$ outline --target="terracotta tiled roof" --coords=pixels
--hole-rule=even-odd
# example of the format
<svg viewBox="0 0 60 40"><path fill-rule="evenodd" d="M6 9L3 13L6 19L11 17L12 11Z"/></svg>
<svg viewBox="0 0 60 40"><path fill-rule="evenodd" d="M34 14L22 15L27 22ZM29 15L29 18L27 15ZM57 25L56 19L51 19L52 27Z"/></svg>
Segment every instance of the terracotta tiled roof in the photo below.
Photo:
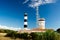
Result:
<svg viewBox="0 0 60 40"><path fill-rule="evenodd" d="M32 30L37 31L46 31L46 29L34 28L36 29L32 29Z"/></svg>

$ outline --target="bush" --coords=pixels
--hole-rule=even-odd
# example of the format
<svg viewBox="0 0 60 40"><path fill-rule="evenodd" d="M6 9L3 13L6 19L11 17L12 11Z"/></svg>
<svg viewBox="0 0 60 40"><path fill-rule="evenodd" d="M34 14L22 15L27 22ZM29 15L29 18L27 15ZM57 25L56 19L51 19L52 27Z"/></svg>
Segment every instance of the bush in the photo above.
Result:
<svg viewBox="0 0 60 40"><path fill-rule="evenodd" d="M20 33L20 34L16 32L13 31L8 33L7 34L5 37L17 38L21 38L26 39L28 38L28 33Z"/></svg>
<svg viewBox="0 0 60 40"><path fill-rule="evenodd" d="M32 36L32 40L60 40L60 34L56 33L58 32L51 31L47 31L43 33L31 33L30 36Z"/></svg>
<svg viewBox="0 0 60 40"><path fill-rule="evenodd" d="M27 34L29 33L18 33L13 31L8 33L6 36L13 38L20 38L28 40L32 39L33 40L60 40L60 34L56 32L48 30L45 32L38 32Z"/></svg>
<svg viewBox="0 0 60 40"><path fill-rule="evenodd" d="M4 36L7 37L16 38L17 37L17 33L14 31L12 31L6 34L8 35Z"/></svg>
<svg viewBox="0 0 60 40"><path fill-rule="evenodd" d="M39 35L36 33L31 33L30 35L32 40L38 40L39 39Z"/></svg>
<svg viewBox="0 0 60 40"><path fill-rule="evenodd" d="M27 39L28 37L28 33L21 33L20 36L20 38Z"/></svg>

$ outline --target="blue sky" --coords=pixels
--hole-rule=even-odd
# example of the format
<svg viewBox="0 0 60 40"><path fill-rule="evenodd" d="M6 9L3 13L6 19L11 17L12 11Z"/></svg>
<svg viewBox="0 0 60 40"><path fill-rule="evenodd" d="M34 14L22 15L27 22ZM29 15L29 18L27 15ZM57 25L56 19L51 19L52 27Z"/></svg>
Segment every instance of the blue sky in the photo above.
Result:
<svg viewBox="0 0 60 40"><path fill-rule="evenodd" d="M24 12L27 12L28 14L28 28L32 29L30 28L36 28L36 13L35 9L28 6L27 3L25 4L22 3L26 0L0 0L0 25L10 27L14 27L15 29L15 27L19 28L23 28L24 24ZM46 28L50 28L55 29L60 28L60 0L57 1L57 2L43 5L39 6L39 14L41 18L45 18L46 22Z"/></svg>

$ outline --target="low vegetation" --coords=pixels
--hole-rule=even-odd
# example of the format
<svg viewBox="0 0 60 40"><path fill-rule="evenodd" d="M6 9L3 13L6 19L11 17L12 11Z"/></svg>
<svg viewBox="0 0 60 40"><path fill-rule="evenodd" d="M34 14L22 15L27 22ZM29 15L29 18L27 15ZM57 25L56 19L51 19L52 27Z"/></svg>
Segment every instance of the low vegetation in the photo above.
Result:
<svg viewBox="0 0 60 40"><path fill-rule="evenodd" d="M60 40L60 32L57 28L57 31L49 30L48 30L45 32L38 32L27 34L29 33L17 33L16 31L12 31L12 30L9 32L10 31L6 32L7 34L6 33L5 38L16 40L24 40L22 39L27 40ZM1 38L0 37L0 39L1 39Z"/></svg>

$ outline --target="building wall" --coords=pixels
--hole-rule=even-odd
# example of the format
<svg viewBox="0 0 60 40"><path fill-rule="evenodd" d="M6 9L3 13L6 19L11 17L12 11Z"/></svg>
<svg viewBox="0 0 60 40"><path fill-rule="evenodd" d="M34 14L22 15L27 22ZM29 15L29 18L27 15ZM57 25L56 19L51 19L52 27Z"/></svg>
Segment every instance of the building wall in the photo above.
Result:
<svg viewBox="0 0 60 40"><path fill-rule="evenodd" d="M45 29L45 21L39 21L39 28L41 29Z"/></svg>

